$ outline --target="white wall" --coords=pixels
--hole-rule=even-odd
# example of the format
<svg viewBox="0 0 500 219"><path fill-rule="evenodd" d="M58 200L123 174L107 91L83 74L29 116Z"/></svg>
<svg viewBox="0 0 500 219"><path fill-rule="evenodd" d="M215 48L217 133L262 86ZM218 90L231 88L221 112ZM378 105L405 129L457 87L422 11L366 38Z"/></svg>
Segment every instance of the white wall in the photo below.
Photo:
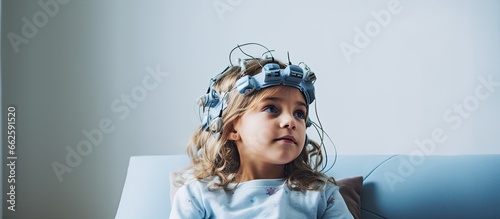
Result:
<svg viewBox="0 0 500 219"><path fill-rule="evenodd" d="M0 97L1 95L3 100L3 95L2 90L3 92L2 85L2 79L0 76ZM4 130L2 126L0 126L0 131L2 134L2 139L4 139L3 135L4 131L2 130ZM1 21L2 9L2 5L0 3L0 23ZM3 160L2 156L3 158L3 150L0 150L0 156L0 160ZM3 204L2 207L0 210L0 215L3 215ZM4 188L3 183L3 181L0 181L0 187L3 188ZM0 53L0 67L2 62L1 57L2 56ZM2 51L2 46L0 43L0 51ZM1 68L0 70L0 74L3 75L2 70ZM0 35L3 35L1 29L0 30ZM3 122L5 120L0 120L1 121ZM3 174L2 175L3 177ZM2 190L3 192L3 189Z"/></svg>
<svg viewBox="0 0 500 219"><path fill-rule="evenodd" d="M195 101L206 89L209 78L223 70L228 63L227 53L238 43L259 42L275 50L278 58L285 59L288 50L293 62L305 61L317 74L317 103L321 120L329 134L333 137L340 154L407 154L427 152L438 155L500 153L499 118L500 101L500 3L494 0L466 1L413 1L407 0L347 1L245 1L241 0L177 1L60 0L44 10L39 4L55 3L57 0L2 1L2 111L10 104L16 105L18 126L17 205L16 214L4 209L4 218L113 218L118 204L129 158L133 155L183 154L186 142L198 124ZM380 24L371 12L378 14L392 10L391 17ZM17 45L9 40L10 33L26 38L24 43ZM494 82L490 90L484 88L481 81L490 79ZM343 54L341 47L350 44L352 55ZM356 27L366 33L373 35L363 40ZM461 104L466 111L459 115L454 107ZM60 171L67 170L58 178L53 168L54 163ZM36 17L35 31L23 20L24 16L31 24ZM158 69L158 75L155 81L148 69ZM125 96L133 96L128 106ZM415 141L425 142L423 149Z"/></svg>

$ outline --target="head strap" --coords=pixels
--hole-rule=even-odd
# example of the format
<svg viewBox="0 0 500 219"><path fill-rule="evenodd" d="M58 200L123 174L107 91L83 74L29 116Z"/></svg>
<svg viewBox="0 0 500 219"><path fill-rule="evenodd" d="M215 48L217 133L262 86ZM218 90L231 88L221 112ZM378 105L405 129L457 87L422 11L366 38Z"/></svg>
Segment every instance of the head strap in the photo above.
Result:
<svg viewBox="0 0 500 219"><path fill-rule="evenodd" d="M237 80L234 86L239 92L239 93L247 95L264 88L278 85L282 85L294 87L300 90L303 94L308 105L312 103L315 99L315 94L314 83L316 79L315 74L306 67L306 73L299 65L288 65L285 69L281 69L278 63L268 63L263 67L261 72L253 76L246 75Z"/></svg>

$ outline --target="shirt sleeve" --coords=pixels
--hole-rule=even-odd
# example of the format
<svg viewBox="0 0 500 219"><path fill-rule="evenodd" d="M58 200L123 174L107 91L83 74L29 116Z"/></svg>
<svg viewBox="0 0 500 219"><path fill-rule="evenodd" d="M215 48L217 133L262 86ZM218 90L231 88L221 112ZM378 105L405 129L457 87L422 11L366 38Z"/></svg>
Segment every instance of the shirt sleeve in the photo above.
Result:
<svg viewBox="0 0 500 219"><path fill-rule="evenodd" d="M201 192L196 185L190 184L188 185L184 185L178 189L176 193L173 201L171 206L170 219L176 219L180 218L191 219L196 219L205 218L205 212L202 201L202 197Z"/></svg>
<svg viewBox="0 0 500 219"><path fill-rule="evenodd" d="M325 219L335 218L336 219L353 219L353 217L348 208L341 194L340 195L339 187L334 185L330 186L332 187L327 188L326 193L327 197L327 205L326 210L322 218Z"/></svg>

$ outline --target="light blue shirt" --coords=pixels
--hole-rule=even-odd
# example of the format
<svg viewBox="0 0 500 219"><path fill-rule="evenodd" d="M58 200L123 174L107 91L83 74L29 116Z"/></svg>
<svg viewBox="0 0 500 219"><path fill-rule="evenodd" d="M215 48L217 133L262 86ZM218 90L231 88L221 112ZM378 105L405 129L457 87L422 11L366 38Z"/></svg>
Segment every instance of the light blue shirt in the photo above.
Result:
<svg viewBox="0 0 500 219"><path fill-rule="evenodd" d="M173 201L170 219L205 218L234 218L238 219L257 218L277 218L290 219L295 218L299 219L320 218L353 218L348 209L344 200L341 195L337 186L329 183L324 191L296 191L290 190L286 184L284 179L260 179L240 183L233 191L224 191L223 189L209 190L208 187L209 183L204 181L195 181L189 184L182 186L177 192Z"/></svg>

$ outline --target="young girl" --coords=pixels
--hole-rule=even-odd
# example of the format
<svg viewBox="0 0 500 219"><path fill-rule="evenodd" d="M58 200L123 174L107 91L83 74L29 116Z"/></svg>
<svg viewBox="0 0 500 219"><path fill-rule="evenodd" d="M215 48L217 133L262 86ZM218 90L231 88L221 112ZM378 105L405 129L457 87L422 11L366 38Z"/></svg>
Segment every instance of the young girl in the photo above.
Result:
<svg viewBox="0 0 500 219"><path fill-rule="evenodd" d="M181 176L183 184L178 190L173 201L170 218L289 218L352 218L334 180L318 171L322 160L322 152L319 144L307 138L305 129L309 124L308 115L309 106L314 100L314 74L305 66L306 71L295 65L286 65L271 58L244 60L240 66L234 66L212 79L208 92L199 100L204 112L202 124L194 134L188 146L188 153L193 163Z"/></svg>

